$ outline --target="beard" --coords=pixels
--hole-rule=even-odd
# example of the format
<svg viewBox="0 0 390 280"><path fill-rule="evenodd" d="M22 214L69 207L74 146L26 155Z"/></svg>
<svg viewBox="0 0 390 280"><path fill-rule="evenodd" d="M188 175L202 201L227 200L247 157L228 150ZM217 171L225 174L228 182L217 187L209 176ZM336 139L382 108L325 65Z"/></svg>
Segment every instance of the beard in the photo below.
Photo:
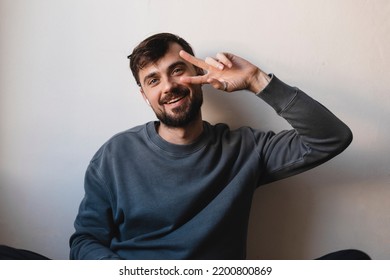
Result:
<svg viewBox="0 0 390 280"><path fill-rule="evenodd" d="M200 88L196 88L192 97L189 101L184 103L179 106L172 109L172 113L168 113L163 109L159 111L154 110L157 118L164 124L169 127L184 127L191 123L199 117L200 111L203 101L203 96ZM170 93L164 96L163 100L160 100L159 105L163 108L164 104L168 102L177 98L187 98L190 94L190 89L181 85L172 88Z"/></svg>

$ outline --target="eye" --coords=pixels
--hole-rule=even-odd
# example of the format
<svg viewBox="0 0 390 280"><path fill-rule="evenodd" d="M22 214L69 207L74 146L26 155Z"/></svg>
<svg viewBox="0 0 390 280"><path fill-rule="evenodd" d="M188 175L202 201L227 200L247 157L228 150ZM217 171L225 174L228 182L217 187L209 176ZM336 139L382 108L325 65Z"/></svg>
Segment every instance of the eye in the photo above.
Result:
<svg viewBox="0 0 390 280"><path fill-rule="evenodd" d="M158 83L158 79L154 78L152 78L148 80L148 85L151 86L152 86Z"/></svg>
<svg viewBox="0 0 390 280"><path fill-rule="evenodd" d="M172 72L173 75L179 75L183 73L184 71L184 69L180 67L176 67Z"/></svg>

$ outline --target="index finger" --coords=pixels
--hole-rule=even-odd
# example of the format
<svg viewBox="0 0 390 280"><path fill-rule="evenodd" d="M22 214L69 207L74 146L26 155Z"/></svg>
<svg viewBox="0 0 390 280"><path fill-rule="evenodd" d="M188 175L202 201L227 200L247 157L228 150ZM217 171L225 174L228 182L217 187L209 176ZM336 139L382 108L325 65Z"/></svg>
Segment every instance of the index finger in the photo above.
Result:
<svg viewBox="0 0 390 280"><path fill-rule="evenodd" d="M197 58L183 50L182 49L179 53L179 54L183 59L196 66L205 70L207 70L209 69L209 65L205 62L202 60Z"/></svg>

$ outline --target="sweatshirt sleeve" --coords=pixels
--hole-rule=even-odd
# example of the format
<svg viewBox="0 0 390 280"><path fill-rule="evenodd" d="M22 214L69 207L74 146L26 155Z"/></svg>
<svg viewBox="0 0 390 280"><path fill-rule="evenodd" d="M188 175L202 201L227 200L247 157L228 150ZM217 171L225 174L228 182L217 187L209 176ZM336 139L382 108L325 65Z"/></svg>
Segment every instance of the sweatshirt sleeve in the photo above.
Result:
<svg viewBox="0 0 390 280"><path fill-rule="evenodd" d="M85 180L85 195L80 205L78 214L74 223L75 232L70 239L70 259L86 259L90 260L105 259L120 259L119 256L109 249L110 243L113 237L113 232L111 232L113 222L112 213L111 195L106 187L98 168L91 163L86 171Z"/></svg>
<svg viewBox="0 0 390 280"><path fill-rule="evenodd" d="M288 85L279 80L276 76L272 75L272 79L266 88L261 92L256 95L273 107L277 114L284 118L294 129L283 131L277 134L271 132L264 134L254 134L259 144L257 147L260 159L265 172L260 180L260 184L264 184L294 175L312 168L327 161L340 153L349 146L352 140L352 132L347 126L326 108L299 89Z"/></svg>

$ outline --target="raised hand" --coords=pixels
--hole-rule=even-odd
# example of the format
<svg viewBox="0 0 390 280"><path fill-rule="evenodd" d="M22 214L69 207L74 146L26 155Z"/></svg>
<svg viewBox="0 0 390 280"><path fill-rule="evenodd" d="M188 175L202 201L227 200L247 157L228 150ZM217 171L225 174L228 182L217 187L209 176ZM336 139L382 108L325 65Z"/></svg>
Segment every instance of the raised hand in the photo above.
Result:
<svg viewBox="0 0 390 280"><path fill-rule="evenodd" d="M268 83L270 79L268 75L251 63L240 57L229 53L218 53L215 58L207 57L204 61L191 55L183 50L179 54L184 59L204 71L203 75L188 77L182 77L181 80L186 83L199 84L209 84L215 88L229 92L246 89L256 93L260 92Z"/></svg>

